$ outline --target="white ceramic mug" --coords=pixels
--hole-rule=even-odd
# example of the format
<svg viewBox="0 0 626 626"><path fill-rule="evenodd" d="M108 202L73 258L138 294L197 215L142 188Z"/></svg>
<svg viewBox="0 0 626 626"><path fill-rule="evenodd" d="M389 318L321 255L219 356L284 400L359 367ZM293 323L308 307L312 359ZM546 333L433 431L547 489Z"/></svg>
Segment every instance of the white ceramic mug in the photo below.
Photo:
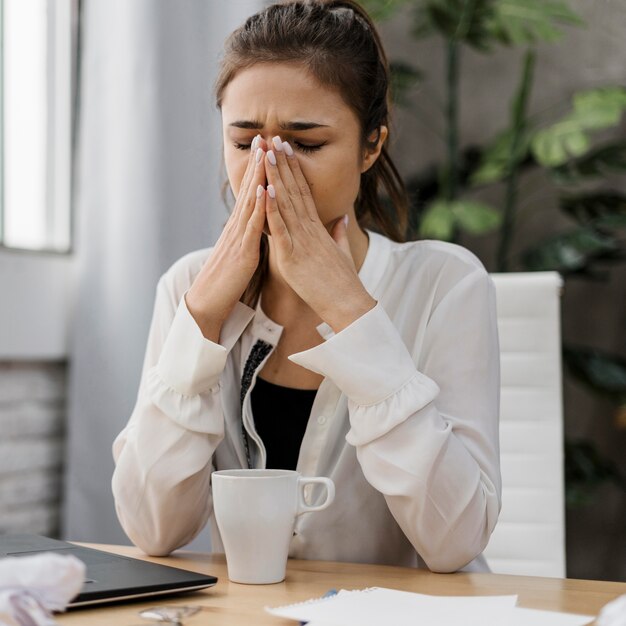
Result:
<svg viewBox="0 0 626 626"><path fill-rule="evenodd" d="M214 512L225 550L229 579L234 582L253 584L265 584L281 582L285 576L289 548L297 516L310 512L320 511L328 507L334 500L335 490L333 481L323 477L302 477L297 471L283 470L269 470L244 469L216 471L212 475L212 488ZM310 506L305 502L304 493L305 485L322 484L326 488L327 496L323 503L317 506Z"/></svg>

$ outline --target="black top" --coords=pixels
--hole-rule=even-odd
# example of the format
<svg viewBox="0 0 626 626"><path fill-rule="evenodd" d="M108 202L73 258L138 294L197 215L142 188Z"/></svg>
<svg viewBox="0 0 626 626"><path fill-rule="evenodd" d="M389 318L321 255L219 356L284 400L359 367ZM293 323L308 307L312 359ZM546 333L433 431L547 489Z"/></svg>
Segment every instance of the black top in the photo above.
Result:
<svg viewBox="0 0 626 626"><path fill-rule="evenodd" d="M256 430L264 444L267 454L266 468L271 469L296 469L300 448L317 390L297 389L285 387L271 383L262 379L257 376L256 383L251 393L251 405Z"/></svg>

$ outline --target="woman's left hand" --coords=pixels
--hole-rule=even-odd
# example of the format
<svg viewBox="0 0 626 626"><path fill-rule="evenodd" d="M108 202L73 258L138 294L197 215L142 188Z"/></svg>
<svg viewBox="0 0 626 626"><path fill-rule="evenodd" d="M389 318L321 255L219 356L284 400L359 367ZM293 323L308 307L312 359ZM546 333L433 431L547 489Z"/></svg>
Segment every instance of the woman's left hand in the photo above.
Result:
<svg viewBox="0 0 626 626"><path fill-rule="evenodd" d="M280 151L273 145L273 150L265 154L265 164L268 183L266 194L266 208L267 220L276 255L276 263L281 274L298 295L337 333L377 305L375 301L368 293L358 277L349 245L346 222L343 217L336 220L329 232L319 218L310 189L301 169L296 155L284 142Z"/></svg>

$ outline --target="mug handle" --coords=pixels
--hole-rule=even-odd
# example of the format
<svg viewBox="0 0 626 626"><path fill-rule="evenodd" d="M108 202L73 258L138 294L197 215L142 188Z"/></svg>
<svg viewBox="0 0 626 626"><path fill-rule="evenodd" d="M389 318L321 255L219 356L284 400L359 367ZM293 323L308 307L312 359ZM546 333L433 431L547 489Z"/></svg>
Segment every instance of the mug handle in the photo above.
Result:
<svg viewBox="0 0 626 626"><path fill-rule="evenodd" d="M335 488L334 483L331 479L323 477L298 477L298 508L297 515L309 512L321 511L325 509L334 501L335 493ZM311 506L306 503L304 496L304 488L309 484L323 484L326 488L327 496L324 502L317 506Z"/></svg>

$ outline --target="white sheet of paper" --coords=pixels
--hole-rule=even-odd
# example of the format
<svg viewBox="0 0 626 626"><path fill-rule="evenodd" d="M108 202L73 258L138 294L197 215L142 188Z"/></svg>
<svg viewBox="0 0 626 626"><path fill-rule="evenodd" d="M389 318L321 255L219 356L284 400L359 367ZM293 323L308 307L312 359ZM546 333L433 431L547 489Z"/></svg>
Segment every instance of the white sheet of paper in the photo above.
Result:
<svg viewBox="0 0 626 626"><path fill-rule="evenodd" d="M584 626L594 620L595 616L573 614L551 611L536 610L517 607L504 615L504 621L494 619L491 623L485 625L488 626L502 626L503 623L509 626Z"/></svg>
<svg viewBox="0 0 626 626"><path fill-rule="evenodd" d="M373 588L359 591L341 591L336 596L267 610L271 614L285 618L309 622L309 626L379 626L386 623L396 626L413 626L417 623L435 623L439 626L534 626L583 626L593 620L593 617L530 609L516 608L517 596L434 596L381 588Z"/></svg>
<svg viewBox="0 0 626 626"><path fill-rule="evenodd" d="M362 626L391 623L395 626L414 625L416 616L427 620L448 617L464 617L465 626L472 626L467 617L486 611L504 610L515 606L518 596L434 596L381 588L371 588L366 590L354 591L341 590L336 596L328 598L266 610L273 615L301 621L319 621L325 624L339 625L357 623ZM477 626L482 626L482 622L476 621Z"/></svg>

